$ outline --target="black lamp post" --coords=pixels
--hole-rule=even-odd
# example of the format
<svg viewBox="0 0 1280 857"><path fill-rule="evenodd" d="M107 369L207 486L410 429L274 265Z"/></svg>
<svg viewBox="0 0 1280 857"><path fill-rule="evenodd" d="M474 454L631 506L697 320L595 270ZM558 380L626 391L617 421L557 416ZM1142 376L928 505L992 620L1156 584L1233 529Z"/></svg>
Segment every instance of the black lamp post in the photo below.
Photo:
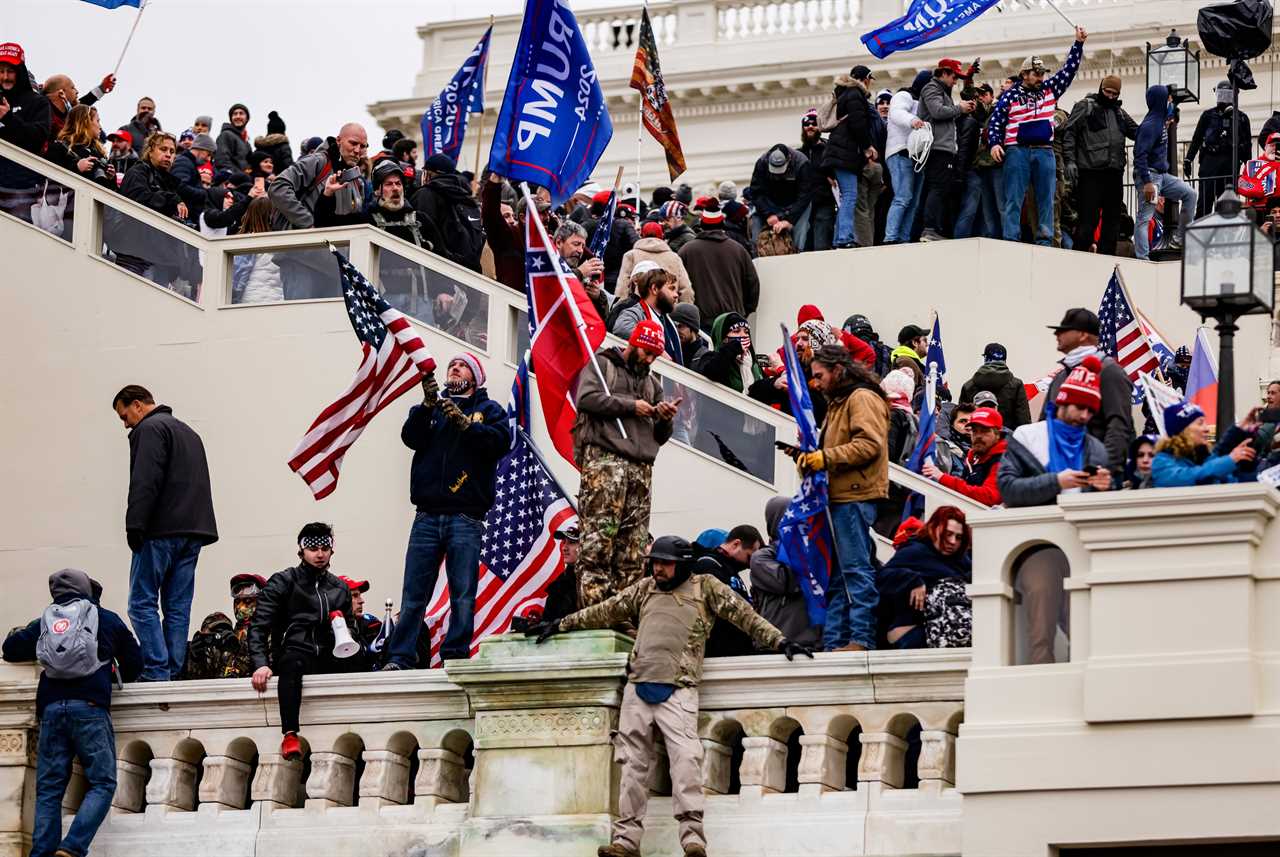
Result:
<svg viewBox="0 0 1280 857"><path fill-rule="evenodd" d="M1228 189L1216 200L1213 212L1188 225L1182 264L1181 302L1199 313L1202 319L1215 318L1220 341L1218 390L1216 423L1220 431L1234 423L1234 388L1233 341L1237 319L1244 315L1273 312L1275 269L1273 242L1255 224L1252 217L1242 210L1242 202L1233 190Z"/></svg>
<svg viewBox="0 0 1280 857"><path fill-rule="evenodd" d="M1178 38L1176 29L1172 28L1163 45L1153 47L1151 43L1146 44L1147 72L1146 79L1147 87L1159 84L1168 86L1175 104L1198 103L1200 83L1199 51L1192 51L1187 40ZM1179 204L1166 200L1162 219L1164 234L1159 244L1150 249L1149 258L1160 261L1175 258L1179 250L1177 239L1177 225L1179 221ZM1169 129L1167 156L1171 172L1176 176L1181 160L1178 156L1177 120Z"/></svg>

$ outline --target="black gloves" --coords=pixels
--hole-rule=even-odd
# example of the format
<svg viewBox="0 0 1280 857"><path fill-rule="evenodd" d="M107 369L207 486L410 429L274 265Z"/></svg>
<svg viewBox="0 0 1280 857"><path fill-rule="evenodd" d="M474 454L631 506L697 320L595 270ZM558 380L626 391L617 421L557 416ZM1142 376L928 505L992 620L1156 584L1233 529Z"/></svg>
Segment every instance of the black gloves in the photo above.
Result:
<svg viewBox="0 0 1280 857"><path fill-rule="evenodd" d="M126 534L127 543L133 553L137 553L141 550L144 540L142 531L137 530L128 530Z"/></svg>
<svg viewBox="0 0 1280 857"><path fill-rule="evenodd" d="M813 660L814 654L812 648L808 646L794 642L784 638L779 646L779 651L784 654L788 661L793 661L795 654L802 654Z"/></svg>
<svg viewBox="0 0 1280 857"><path fill-rule="evenodd" d="M439 387L436 379L433 373L428 373L423 378L421 384L424 394L423 404L429 408L434 407L438 404L439 398Z"/></svg>
<svg viewBox="0 0 1280 857"><path fill-rule="evenodd" d="M554 635L560 632L559 620L554 621L549 621L539 622L528 627L524 632L526 637L532 637L536 636L536 643L541 644Z"/></svg>
<svg viewBox="0 0 1280 857"><path fill-rule="evenodd" d="M460 431L464 431L471 426L471 422L467 416L463 413L453 401L449 399L440 400L439 408L442 415L456 428Z"/></svg>

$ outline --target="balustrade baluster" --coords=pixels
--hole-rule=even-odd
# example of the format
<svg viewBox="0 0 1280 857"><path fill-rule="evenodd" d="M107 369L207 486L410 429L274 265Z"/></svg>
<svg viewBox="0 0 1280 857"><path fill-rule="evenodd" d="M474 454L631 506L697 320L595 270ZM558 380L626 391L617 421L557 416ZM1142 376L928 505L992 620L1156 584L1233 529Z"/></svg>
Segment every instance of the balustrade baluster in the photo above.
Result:
<svg viewBox="0 0 1280 857"><path fill-rule="evenodd" d="M255 802L269 803L275 808L290 808L298 805L303 765L301 760L286 760L279 754L260 756L251 790L251 799Z"/></svg>
<svg viewBox="0 0 1280 857"><path fill-rule="evenodd" d="M230 809L244 809L247 790L252 769L248 763L230 756L208 756L203 763L203 775L199 783L198 795L201 804L217 804Z"/></svg>

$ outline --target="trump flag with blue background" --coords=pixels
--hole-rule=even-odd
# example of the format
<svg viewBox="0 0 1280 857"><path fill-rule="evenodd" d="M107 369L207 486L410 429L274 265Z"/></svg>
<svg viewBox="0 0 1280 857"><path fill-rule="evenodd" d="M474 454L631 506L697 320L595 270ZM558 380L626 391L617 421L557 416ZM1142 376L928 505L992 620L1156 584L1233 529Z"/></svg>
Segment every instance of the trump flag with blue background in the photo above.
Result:
<svg viewBox="0 0 1280 857"><path fill-rule="evenodd" d="M909 50L946 36L968 23L996 4L997 0L914 0L905 15L875 30L860 37L867 50L878 58L883 59L895 52Z"/></svg>
<svg viewBox="0 0 1280 857"><path fill-rule="evenodd" d="M484 82L492 27L489 27L461 67L424 113L420 122L425 156L443 153L458 162L465 135L469 114L484 112Z"/></svg>
<svg viewBox="0 0 1280 857"><path fill-rule="evenodd" d="M788 506L779 524L778 561L791 570L804 598L810 623L815 626L825 625L827 599L826 594L835 555L832 526L828 511L829 504L828 477L824 470L805 474L800 488ZM788 394L797 425L801 450L808 453L819 448L819 434L805 377L786 326L782 325L784 357Z"/></svg>
<svg viewBox="0 0 1280 857"><path fill-rule="evenodd" d="M574 16L563 0L527 0L520 34L502 106L498 116L488 166L495 173L507 177L514 185L523 180L549 188L554 206L563 202L587 181L612 137L613 127L586 43Z"/></svg>
<svg viewBox="0 0 1280 857"><path fill-rule="evenodd" d="M126 6L140 8L142 4L143 0L84 0L82 1L105 8L110 9L114 9Z"/></svg>

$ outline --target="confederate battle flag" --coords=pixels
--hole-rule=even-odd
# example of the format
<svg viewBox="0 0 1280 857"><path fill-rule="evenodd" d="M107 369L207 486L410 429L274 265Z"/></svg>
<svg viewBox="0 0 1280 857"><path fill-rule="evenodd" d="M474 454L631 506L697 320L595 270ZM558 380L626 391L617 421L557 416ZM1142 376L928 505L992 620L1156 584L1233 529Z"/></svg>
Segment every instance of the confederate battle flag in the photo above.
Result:
<svg viewBox="0 0 1280 857"><path fill-rule="evenodd" d="M673 180L687 169L671 106L667 96L659 62L657 46L646 7L643 11L637 52L635 58L630 87L641 92L641 113L644 126L664 148L670 176Z"/></svg>

